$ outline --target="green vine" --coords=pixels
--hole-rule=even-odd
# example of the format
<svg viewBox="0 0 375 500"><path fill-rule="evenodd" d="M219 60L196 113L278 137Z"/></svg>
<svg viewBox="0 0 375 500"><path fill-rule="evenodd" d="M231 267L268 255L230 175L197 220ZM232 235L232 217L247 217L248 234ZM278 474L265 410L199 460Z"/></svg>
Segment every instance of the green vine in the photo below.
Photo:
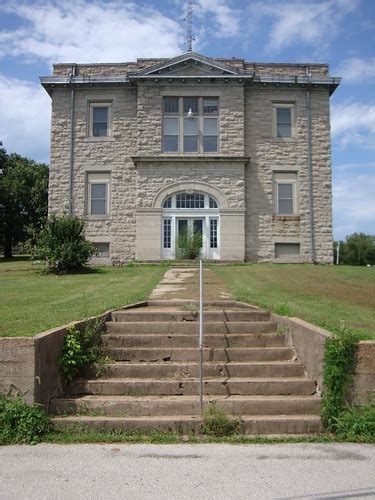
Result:
<svg viewBox="0 0 375 500"><path fill-rule="evenodd" d="M322 412L321 414L323 423L328 430L335 432L337 429L337 423L341 414L350 404L350 388L353 381L356 367L356 353L358 345L358 340L352 333L343 328L340 335L326 340L323 364L323 379Z"/></svg>

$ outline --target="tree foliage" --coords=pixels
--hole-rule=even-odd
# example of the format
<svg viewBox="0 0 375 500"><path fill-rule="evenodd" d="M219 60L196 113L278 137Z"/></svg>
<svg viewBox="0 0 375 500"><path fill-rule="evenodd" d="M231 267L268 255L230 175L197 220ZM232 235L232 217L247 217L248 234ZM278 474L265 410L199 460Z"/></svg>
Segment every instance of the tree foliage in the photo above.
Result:
<svg viewBox="0 0 375 500"><path fill-rule="evenodd" d="M85 223L83 219L70 215L64 215L60 216L51 216L41 230L34 253L35 257L45 260L49 271L61 273L80 270L85 263L95 254L95 248L93 244L85 239L84 228Z"/></svg>
<svg viewBox="0 0 375 500"><path fill-rule="evenodd" d="M46 219L48 207L48 166L43 163L39 163L16 154L8 155L4 149L0 149L0 189L0 243L3 247L5 258L12 258L12 248L15 244L25 241L28 236L28 229L31 228L34 232L38 232Z"/></svg>
<svg viewBox="0 0 375 500"><path fill-rule="evenodd" d="M339 257L340 263L348 265L375 265L375 237L373 236L362 233L354 233L351 235L347 236L345 242L340 242L340 255ZM337 245L335 245L335 255L337 250Z"/></svg>

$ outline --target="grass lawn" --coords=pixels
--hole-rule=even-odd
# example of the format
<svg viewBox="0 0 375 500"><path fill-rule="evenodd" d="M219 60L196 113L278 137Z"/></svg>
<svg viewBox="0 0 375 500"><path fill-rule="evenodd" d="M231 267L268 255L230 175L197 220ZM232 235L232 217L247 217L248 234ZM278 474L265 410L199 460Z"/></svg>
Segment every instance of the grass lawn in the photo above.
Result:
<svg viewBox="0 0 375 500"><path fill-rule="evenodd" d="M236 299L253 304L280 314L297 317L334 332L338 333L343 325L357 333L361 339L375 339L375 268L347 266L327 266L275 264L246 264L240 265L212 266L212 270L223 279Z"/></svg>
<svg viewBox="0 0 375 500"><path fill-rule="evenodd" d="M77 274L60 276L43 274L40 266L34 265L26 258L17 258L10 261L0 260L0 336L32 336L47 329L99 314L106 310L145 299L162 277L166 270L166 266L162 265L155 266L147 265L128 267L115 267L105 266L92 268L91 272L84 274Z"/></svg>

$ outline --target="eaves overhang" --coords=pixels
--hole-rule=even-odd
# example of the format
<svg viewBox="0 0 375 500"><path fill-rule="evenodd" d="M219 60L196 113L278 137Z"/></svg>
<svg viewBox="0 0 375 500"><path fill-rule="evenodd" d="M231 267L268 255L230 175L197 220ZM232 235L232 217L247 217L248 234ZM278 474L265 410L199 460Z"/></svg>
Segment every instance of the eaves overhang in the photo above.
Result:
<svg viewBox="0 0 375 500"><path fill-rule="evenodd" d="M56 87L72 87L76 88L83 87L127 86L144 82L151 82L155 84L188 83L202 83L215 81L217 80L224 83L247 83L251 85L275 86L276 87L282 86L306 88L312 89L325 87L329 89L331 95L342 80L338 77L327 77L289 76L278 76L267 75L259 76L252 73L251 74L223 75L173 75L169 74L147 75L133 75L112 77L104 76L78 76L74 77L68 76L56 76L40 77L41 85L49 92Z"/></svg>

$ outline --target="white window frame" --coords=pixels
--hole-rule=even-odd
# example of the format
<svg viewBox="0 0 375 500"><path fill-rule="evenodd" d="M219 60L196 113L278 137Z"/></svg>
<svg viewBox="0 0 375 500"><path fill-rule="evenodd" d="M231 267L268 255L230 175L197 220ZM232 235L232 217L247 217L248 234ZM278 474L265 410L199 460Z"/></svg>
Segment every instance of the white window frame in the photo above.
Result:
<svg viewBox="0 0 375 500"><path fill-rule="evenodd" d="M110 216L110 192L111 176L110 172L106 171L99 172L95 171L96 172L86 172L86 196L87 200L86 207L86 215L93 217L103 218ZM93 214L91 211L91 186L94 184L106 184L106 201L105 205L106 209L105 214Z"/></svg>
<svg viewBox="0 0 375 500"><path fill-rule="evenodd" d="M273 137L282 140L287 140L295 137L295 103L272 102L272 107L273 105L272 112L272 133ZM291 135L287 137L279 137L277 133L277 108L286 108L291 110Z"/></svg>
<svg viewBox="0 0 375 500"><path fill-rule="evenodd" d="M97 140L102 140L112 136L112 102L106 101L88 101L88 114L89 118L88 123L88 128L87 135L91 138ZM94 113L93 112L94 108L98 108L99 107L107 107L107 134L104 136L94 136L93 131L93 117Z"/></svg>
<svg viewBox="0 0 375 500"><path fill-rule="evenodd" d="M298 199L297 195L298 191L298 181L297 172L285 171L287 172L274 172L274 214L281 217L292 217L298 215ZM278 188L280 184L292 184L293 208L293 213L283 213L279 212L279 201Z"/></svg>
<svg viewBox="0 0 375 500"><path fill-rule="evenodd" d="M220 126L219 122L220 114L220 100L219 96L196 96L192 95L180 96L164 95L162 101L162 151L167 154L203 154L215 154L220 152ZM184 111L183 106L185 98L194 98L198 99L198 112L193 114L193 118L198 119L198 147L196 152L184 152L184 119L188 117ZM178 138L178 146L177 151L166 151L164 148L164 118L178 118L178 134L176 134ZM217 122L217 147L216 151L208 152L204 151L204 118L216 118ZM179 102L179 113L168 113L164 112L164 98L178 98ZM203 102L210 99L215 99L218 103L218 109L217 113L203 113ZM214 136L212 133L208 136Z"/></svg>

